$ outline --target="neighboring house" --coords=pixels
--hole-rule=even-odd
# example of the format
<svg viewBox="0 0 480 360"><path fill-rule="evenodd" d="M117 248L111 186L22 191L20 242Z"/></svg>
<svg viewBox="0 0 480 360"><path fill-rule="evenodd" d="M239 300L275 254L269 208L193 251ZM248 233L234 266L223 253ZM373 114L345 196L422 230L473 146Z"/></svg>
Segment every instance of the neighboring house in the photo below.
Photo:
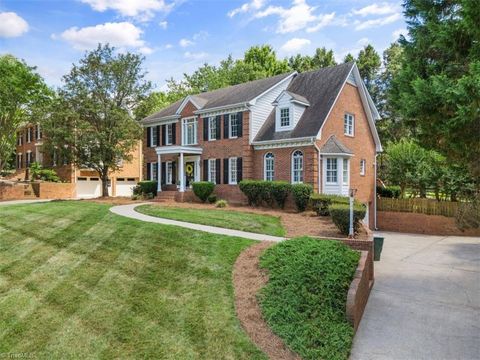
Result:
<svg viewBox="0 0 480 360"><path fill-rule="evenodd" d="M60 178L65 182L76 183L76 196L79 198L92 198L101 196L101 183L98 173L90 169L79 169L71 164L65 159L55 153L50 155L43 152L43 141L44 135L39 124L29 124L22 127L17 133L16 158L16 172L10 178L24 180L26 170L33 162L37 162L45 167L54 169ZM131 162L123 162L120 171L110 173L109 194L112 196L131 196L134 187L141 178L142 156L140 141L138 145L134 150L132 154L133 158Z"/></svg>
<svg viewBox="0 0 480 360"><path fill-rule="evenodd" d="M294 72L187 97L142 120L145 129L144 154L144 178L158 180L158 191L172 190L179 192L177 198L184 199L192 182L202 180L215 182L217 196L236 202L245 201L237 185L243 179L283 180L292 183L310 183L316 192L347 195L351 187L357 189L356 198L367 205L371 214L374 209L376 168L375 164L376 154L382 149L375 125L379 115L354 63L348 63L301 74ZM369 223L373 227L373 216Z"/></svg>

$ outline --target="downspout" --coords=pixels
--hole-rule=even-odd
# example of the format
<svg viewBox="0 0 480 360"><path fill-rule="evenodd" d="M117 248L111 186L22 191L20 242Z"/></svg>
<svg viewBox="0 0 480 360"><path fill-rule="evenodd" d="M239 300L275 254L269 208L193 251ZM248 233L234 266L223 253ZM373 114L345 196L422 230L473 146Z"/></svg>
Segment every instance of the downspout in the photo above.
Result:
<svg viewBox="0 0 480 360"><path fill-rule="evenodd" d="M321 184L321 160L320 149L317 144L314 138L313 140L313 144L318 153L318 162L317 166L318 170L318 176L317 180L318 184L318 193L322 193Z"/></svg>
<svg viewBox="0 0 480 360"><path fill-rule="evenodd" d="M374 170L374 230L378 230L377 225L377 159L378 153L377 151L375 155Z"/></svg>

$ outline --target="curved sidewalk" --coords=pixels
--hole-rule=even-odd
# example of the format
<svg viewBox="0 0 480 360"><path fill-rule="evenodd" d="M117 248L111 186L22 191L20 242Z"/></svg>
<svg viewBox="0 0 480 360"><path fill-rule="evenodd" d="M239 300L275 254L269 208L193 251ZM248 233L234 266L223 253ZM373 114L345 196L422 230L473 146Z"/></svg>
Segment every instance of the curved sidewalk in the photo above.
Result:
<svg viewBox="0 0 480 360"><path fill-rule="evenodd" d="M137 203L126 205L114 206L110 208L111 212L116 214L122 216L142 221L167 225L172 225L186 228L199 231L228 236L240 237L260 241L273 241L277 242L285 240L286 238L268 235L223 228L186 222L150 216L148 215L142 214L134 210L137 207L143 205L152 204L150 203Z"/></svg>

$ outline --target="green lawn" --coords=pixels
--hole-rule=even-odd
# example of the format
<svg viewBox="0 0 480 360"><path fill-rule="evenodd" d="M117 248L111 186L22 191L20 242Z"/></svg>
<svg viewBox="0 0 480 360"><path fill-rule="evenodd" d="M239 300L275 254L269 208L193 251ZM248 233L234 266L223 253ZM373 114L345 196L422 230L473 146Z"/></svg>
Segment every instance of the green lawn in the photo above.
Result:
<svg viewBox="0 0 480 360"><path fill-rule="evenodd" d="M175 227L141 222L117 216L109 212L108 205L73 201L0 207L0 353L25 353L34 358L103 358L220 359L265 359L264 355L250 341L241 328L234 311L232 276L232 267L239 253L253 242L248 240L203 233Z"/></svg>
<svg viewBox="0 0 480 360"><path fill-rule="evenodd" d="M167 207L152 205L143 205L136 208L136 211L147 215L199 224L208 225L251 232L271 235L276 236L285 236L285 231L282 225L279 217L222 209L195 209Z"/></svg>

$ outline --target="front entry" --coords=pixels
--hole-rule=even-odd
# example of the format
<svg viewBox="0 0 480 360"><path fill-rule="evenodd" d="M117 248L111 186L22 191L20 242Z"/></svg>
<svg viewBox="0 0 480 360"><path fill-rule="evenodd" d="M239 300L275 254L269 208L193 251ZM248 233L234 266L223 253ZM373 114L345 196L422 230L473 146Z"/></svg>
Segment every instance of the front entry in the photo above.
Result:
<svg viewBox="0 0 480 360"><path fill-rule="evenodd" d="M187 161L186 163L185 161L185 173L186 181L185 183L187 188L190 188L193 182L195 182L195 162L191 161Z"/></svg>

